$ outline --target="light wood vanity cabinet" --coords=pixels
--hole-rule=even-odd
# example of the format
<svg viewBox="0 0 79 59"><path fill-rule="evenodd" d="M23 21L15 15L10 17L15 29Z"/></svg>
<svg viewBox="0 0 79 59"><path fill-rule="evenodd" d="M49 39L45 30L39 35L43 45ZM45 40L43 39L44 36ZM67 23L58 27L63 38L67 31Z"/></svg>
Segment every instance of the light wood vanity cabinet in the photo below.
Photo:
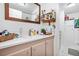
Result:
<svg viewBox="0 0 79 59"><path fill-rule="evenodd" d="M37 44L32 46L32 56L45 56L45 41L44 41L42 42L41 42Z"/></svg>
<svg viewBox="0 0 79 59"><path fill-rule="evenodd" d="M39 40L38 40L31 42L18 45L14 46L8 48L0 49L0 56L53 56L54 54L54 44L53 46L54 42L53 39L54 41L54 37L52 36L47 38L46 38Z"/></svg>
<svg viewBox="0 0 79 59"><path fill-rule="evenodd" d="M53 49L54 45L53 39L49 39L47 40L46 41L46 56L53 56L54 54L54 47Z"/></svg>
<svg viewBox="0 0 79 59"><path fill-rule="evenodd" d="M21 50L19 50L13 53L7 55L10 56L31 56L31 47L26 48Z"/></svg>

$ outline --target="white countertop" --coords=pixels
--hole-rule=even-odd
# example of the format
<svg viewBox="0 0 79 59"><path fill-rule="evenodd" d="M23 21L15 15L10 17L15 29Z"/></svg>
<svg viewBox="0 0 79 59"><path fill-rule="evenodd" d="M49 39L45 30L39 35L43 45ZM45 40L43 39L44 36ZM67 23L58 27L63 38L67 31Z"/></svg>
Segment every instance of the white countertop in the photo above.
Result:
<svg viewBox="0 0 79 59"><path fill-rule="evenodd" d="M9 47L21 44L33 41L38 40L52 36L55 36L53 35L38 35L34 36L29 36L17 38L3 42L0 42L0 49L6 48Z"/></svg>

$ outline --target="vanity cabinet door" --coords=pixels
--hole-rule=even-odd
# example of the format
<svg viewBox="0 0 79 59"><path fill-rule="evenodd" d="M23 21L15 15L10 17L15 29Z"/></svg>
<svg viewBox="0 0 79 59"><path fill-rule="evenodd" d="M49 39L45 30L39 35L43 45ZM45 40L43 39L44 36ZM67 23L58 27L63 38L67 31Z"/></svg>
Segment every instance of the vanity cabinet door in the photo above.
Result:
<svg viewBox="0 0 79 59"><path fill-rule="evenodd" d="M31 56L31 48L30 47L20 50L17 51L7 55L12 56Z"/></svg>
<svg viewBox="0 0 79 59"><path fill-rule="evenodd" d="M53 46L54 48L53 43L54 45L53 39L49 39L47 40L46 41L46 56L53 56L54 54L54 49Z"/></svg>
<svg viewBox="0 0 79 59"><path fill-rule="evenodd" d="M38 43L32 46L32 56L45 56L45 41Z"/></svg>

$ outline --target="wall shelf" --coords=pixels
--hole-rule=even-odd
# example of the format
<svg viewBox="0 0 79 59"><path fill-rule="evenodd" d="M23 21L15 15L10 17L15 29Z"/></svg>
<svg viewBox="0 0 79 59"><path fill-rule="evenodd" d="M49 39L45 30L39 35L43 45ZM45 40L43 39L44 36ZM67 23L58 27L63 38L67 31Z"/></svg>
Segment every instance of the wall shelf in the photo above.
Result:
<svg viewBox="0 0 79 59"><path fill-rule="evenodd" d="M49 23L50 26L50 23L55 23L57 21L54 19L50 20L52 19L48 20L50 19L46 20L42 20L44 24L45 23Z"/></svg>

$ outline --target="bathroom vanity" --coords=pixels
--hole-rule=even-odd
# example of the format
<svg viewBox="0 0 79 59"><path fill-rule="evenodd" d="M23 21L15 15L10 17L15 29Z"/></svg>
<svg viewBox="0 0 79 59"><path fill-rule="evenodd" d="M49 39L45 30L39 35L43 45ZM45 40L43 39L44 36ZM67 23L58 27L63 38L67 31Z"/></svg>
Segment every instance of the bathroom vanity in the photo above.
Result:
<svg viewBox="0 0 79 59"><path fill-rule="evenodd" d="M53 56L54 54L54 35L36 35L34 36L28 36L16 38L15 39L3 42L0 42L0 55L3 56ZM36 3L25 3L21 4L17 3L5 3L5 20L9 20L14 21L24 22L35 23L40 24L40 18L41 8L40 4Z"/></svg>
<svg viewBox="0 0 79 59"><path fill-rule="evenodd" d="M17 38L13 40L10 40L5 42L1 42L0 45L0 55L3 56L54 56L54 36L52 35L35 35L37 36L25 37L21 38Z"/></svg>

